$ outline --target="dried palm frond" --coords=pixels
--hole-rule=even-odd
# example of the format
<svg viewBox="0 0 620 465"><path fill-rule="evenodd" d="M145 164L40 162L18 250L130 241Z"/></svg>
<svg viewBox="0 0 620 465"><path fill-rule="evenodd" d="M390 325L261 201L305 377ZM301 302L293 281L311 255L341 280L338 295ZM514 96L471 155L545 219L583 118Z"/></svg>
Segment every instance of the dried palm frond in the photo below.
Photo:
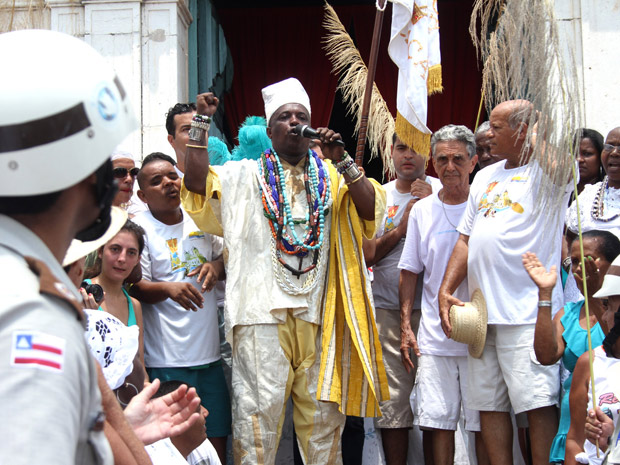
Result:
<svg viewBox="0 0 620 465"><path fill-rule="evenodd" d="M553 231L563 217L565 206L565 187L572 177L575 150L573 136L578 128L582 126L580 89L573 57L569 55L563 56L559 45L557 24L553 12L553 2L546 0L476 0L470 24L470 33L484 64L483 77L483 91L488 112L502 101L522 99L531 102L535 111L523 111L515 116L528 125L527 141L524 145L521 155L522 159L540 166L540 178L533 184L535 203L538 215L545 215L550 226L547 230ZM491 25L496 17L496 27L492 30Z"/></svg>
<svg viewBox="0 0 620 465"><path fill-rule="evenodd" d="M333 65L333 72L340 75L338 88L342 91L344 100L348 109L348 113L356 118L356 133L359 132L364 95L368 73L368 69L354 43L331 6L326 3L325 8L326 12L323 24L328 32L324 48ZM394 132L394 119L389 110L375 83L374 82L368 121L367 137L372 159L380 154L384 168L384 172L391 178L394 174L394 168L390 154L391 150L392 136Z"/></svg>
<svg viewBox="0 0 620 465"><path fill-rule="evenodd" d="M50 9L44 0L0 0L0 33L24 29L49 29L50 25Z"/></svg>

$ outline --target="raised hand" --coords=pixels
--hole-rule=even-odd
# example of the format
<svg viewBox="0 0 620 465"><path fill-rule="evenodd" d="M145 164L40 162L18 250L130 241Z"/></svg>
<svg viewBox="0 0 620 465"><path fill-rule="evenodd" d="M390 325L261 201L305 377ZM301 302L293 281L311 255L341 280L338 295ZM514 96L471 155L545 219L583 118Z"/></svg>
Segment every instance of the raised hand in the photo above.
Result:
<svg viewBox="0 0 620 465"><path fill-rule="evenodd" d="M195 388L188 389L186 385L181 386L173 392L158 398L152 399L160 385L160 381L156 378L152 383L145 385L144 389L131 400L124 411L126 419L140 440L147 445L162 439L179 435L186 431L196 421L200 420L200 415L197 411L200 400L196 393Z"/></svg>
<svg viewBox="0 0 620 465"><path fill-rule="evenodd" d="M343 157L344 151L344 147L337 144L332 144L337 140L343 140L340 134L328 128L317 128L317 132L319 136L321 143L321 149L324 157L329 159L333 161L338 161Z"/></svg>
<svg viewBox="0 0 620 465"><path fill-rule="evenodd" d="M553 289L557 280L557 268L554 264L548 272L543 264L539 260L535 253L527 252L522 255L522 259L523 265L532 280L537 286L540 289L547 289L545 290Z"/></svg>
<svg viewBox="0 0 620 465"><path fill-rule="evenodd" d="M93 294L87 294L84 288L80 288L80 290L79 290L83 300L83 307L86 309L92 309L97 310L100 306L100 305L105 299L105 293L104 291L104 296L102 300L98 303L94 298Z"/></svg>
<svg viewBox="0 0 620 465"><path fill-rule="evenodd" d="M599 258L594 259L592 256L585 256L585 266L587 285L588 296L591 297L599 290L602 285L604 278L604 273L601 273L599 267ZM574 274L575 279L579 287L583 290L583 276L581 271L581 267L577 267L576 271Z"/></svg>
<svg viewBox="0 0 620 465"><path fill-rule="evenodd" d="M219 100L213 93L209 92L208 93L198 94L196 103L197 107L197 114L202 115L209 116L213 116L215 113L219 104Z"/></svg>

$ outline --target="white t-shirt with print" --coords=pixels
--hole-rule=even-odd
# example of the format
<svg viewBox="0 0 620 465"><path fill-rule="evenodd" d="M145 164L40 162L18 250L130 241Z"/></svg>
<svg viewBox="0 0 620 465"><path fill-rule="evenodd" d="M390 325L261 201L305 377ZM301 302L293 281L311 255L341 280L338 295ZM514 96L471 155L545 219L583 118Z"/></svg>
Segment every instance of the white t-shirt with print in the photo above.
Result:
<svg viewBox="0 0 620 465"><path fill-rule="evenodd" d="M222 465L215 449L209 440L210 439L205 439L203 443L191 452L187 457L187 462L191 465Z"/></svg>
<svg viewBox="0 0 620 465"><path fill-rule="evenodd" d="M154 465L183 465L188 463L172 443L170 438L166 438L145 446L146 451L153 464Z"/></svg>
<svg viewBox="0 0 620 465"><path fill-rule="evenodd" d="M539 166L533 163L512 169L505 169L505 160L482 169L476 176L471 186L466 212L458 228L460 233L469 236L468 251L468 282L470 294L479 287L486 301L489 324L506 324L510 325L535 324L537 315L538 289L522 265L522 254L529 251L534 252L548 270L552 264L560 267L561 240L565 209L561 209L555 230L549 230L551 222L548 215L535 215L537 207L534 203L536 185L542 175ZM557 284L553 292L552 311L554 315L562 306L564 302L559 272ZM572 182L565 187L557 187L565 190L564 206L572 189Z"/></svg>
<svg viewBox="0 0 620 465"><path fill-rule="evenodd" d="M145 365L150 368L198 366L220 360L220 355L216 293L212 291L202 294L204 298L203 308L198 308L196 312L185 310L181 305L170 299L154 304L143 303ZM134 221L146 230L145 247L141 257L142 279L153 282L189 282L201 293L201 284L197 284L197 276L187 277L188 273L196 267L205 262L211 261L222 254L223 244L221 239L200 231L191 218L183 211L183 221L174 225L167 225L154 218L150 210L134 217Z"/></svg>
<svg viewBox="0 0 620 465"><path fill-rule="evenodd" d="M379 261L373 267L373 278L372 287L375 306L384 309L399 309L399 301L398 288L400 271L398 265L406 238L403 238ZM396 179L383 186L386 192L386 211L375 237L379 238L399 225L407 205L414 197L409 193L400 193L396 188ZM431 185L433 192L438 192L442 187L441 182L436 178L427 175L425 181ZM422 281L420 280L416 294L414 309L420 309Z"/></svg>
<svg viewBox="0 0 620 465"><path fill-rule="evenodd" d="M398 267L417 274L424 272L423 279L423 287L421 307L422 313L417 339L421 354L448 356L467 356L467 346L446 337L442 329L439 315L438 294L450 256L459 235L456 227L464 214L467 204L466 202L456 205L442 204L436 192L416 203L410 213L405 244ZM462 301L468 300L467 278L457 289L454 295Z"/></svg>

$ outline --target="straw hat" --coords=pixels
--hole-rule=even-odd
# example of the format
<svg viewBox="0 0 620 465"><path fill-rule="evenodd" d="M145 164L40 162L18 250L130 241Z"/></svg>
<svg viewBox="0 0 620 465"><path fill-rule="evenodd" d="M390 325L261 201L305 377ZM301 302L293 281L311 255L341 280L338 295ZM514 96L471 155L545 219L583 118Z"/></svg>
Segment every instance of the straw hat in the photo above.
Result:
<svg viewBox="0 0 620 465"><path fill-rule="evenodd" d="M620 295L620 256L613 261L604 277L603 283L601 287L592 297L599 298L603 298L615 295Z"/></svg>
<svg viewBox="0 0 620 465"><path fill-rule="evenodd" d="M101 246L105 244L117 234L126 222L128 218L127 212L118 207L111 207L111 221L110 225L104 234L99 238L92 241L81 241L77 239L73 239L63 261L62 265L67 266L86 256L90 253L96 250Z"/></svg>
<svg viewBox="0 0 620 465"><path fill-rule="evenodd" d="M464 343L469 345L469 354L475 358L480 358L482 354L485 343L487 331L487 311L485 299L480 289L476 289L472 294L471 301L466 303L462 306L453 305L450 309L449 314L450 322L452 326L452 333L451 338L458 342Z"/></svg>

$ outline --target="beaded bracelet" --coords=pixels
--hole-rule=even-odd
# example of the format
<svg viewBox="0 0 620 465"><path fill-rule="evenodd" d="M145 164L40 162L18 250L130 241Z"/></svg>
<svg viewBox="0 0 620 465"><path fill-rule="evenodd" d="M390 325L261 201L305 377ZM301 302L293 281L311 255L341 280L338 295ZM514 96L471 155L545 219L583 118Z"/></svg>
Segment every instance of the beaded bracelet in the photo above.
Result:
<svg viewBox="0 0 620 465"><path fill-rule="evenodd" d="M350 164L350 162L354 162L353 158L346 152L344 152L344 154L342 158L338 161L334 163L334 165L338 170L344 166Z"/></svg>
<svg viewBox="0 0 620 465"><path fill-rule="evenodd" d="M550 301L546 301L540 300L538 303L538 307L550 307L552 306L552 302Z"/></svg>
<svg viewBox="0 0 620 465"><path fill-rule="evenodd" d="M210 123L204 122L200 120L198 120L192 119L192 121L189 127L201 129L207 131L208 131L209 127L210 127Z"/></svg>
<svg viewBox="0 0 620 465"><path fill-rule="evenodd" d="M350 157L351 156L347 157L343 160L335 163L334 165L338 170L342 169L346 166L349 166L354 160Z"/></svg>
<svg viewBox="0 0 620 465"><path fill-rule="evenodd" d="M343 162L338 162L335 166L337 170L340 174L344 174L348 168L354 164L355 164L355 162L351 157L347 157L349 158Z"/></svg>
<svg viewBox="0 0 620 465"><path fill-rule="evenodd" d="M193 121L202 122L209 124L212 122L212 118L210 116L204 115L195 114L192 119Z"/></svg>
<svg viewBox="0 0 620 465"><path fill-rule="evenodd" d="M354 160L353 162L349 163L343 167L341 168L337 168L337 172L342 175L346 174L349 169L355 164Z"/></svg>
<svg viewBox="0 0 620 465"><path fill-rule="evenodd" d="M350 156L346 150L343 153L343 154L340 159L336 163L344 162L347 158L347 157L351 157Z"/></svg>

